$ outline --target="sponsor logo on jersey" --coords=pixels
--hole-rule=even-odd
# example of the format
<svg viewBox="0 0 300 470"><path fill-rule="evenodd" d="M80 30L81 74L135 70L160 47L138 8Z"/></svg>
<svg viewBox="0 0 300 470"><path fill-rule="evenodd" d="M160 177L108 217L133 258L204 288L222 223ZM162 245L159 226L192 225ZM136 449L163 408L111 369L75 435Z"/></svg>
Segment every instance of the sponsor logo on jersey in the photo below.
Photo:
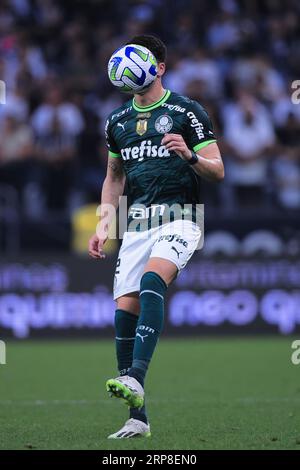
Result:
<svg viewBox="0 0 300 470"><path fill-rule="evenodd" d="M105 136L108 148L110 148L109 138L108 131L109 125L109 121L107 118L105 125L105 130L104 128Z"/></svg>
<svg viewBox="0 0 300 470"><path fill-rule="evenodd" d="M132 111L132 106L126 108L125 109L118 113L114 114L111 116L111 120L112 120L116 117L117 118L123 116L127 113L131 111Z"/></svg>
<svg viewBox="0 0 300 470"><path fill-rule="evenodd" d="M204 138L203 125L197 118L195 114L191 111L187 113L187 115L189 118L191 122L191 127L194 128L195 131L200 141L201 140Z"/></svg>
<svg viewBox="0 0 300 470"><path fill-rule="evenodd" d="M166 103L164 103L163 102L162 107L164 107L170 110L171 111L175 111L183 113L186 111L186 108L183 108L178 105L174 105Z"/></svg>
<svg viewBox="0 0 300 470"><path fill-rule="evenodd" d="M138 113L136 117L138 119L149 119L151 117L151 113L150 112L147 112L143 113Z"/></svg>
<svg viewBox="0 0 300 470"><path fill-rule="evenodd" d="M155 122L155 127L156 131L162 134L168 133L172 128L173 126L173 121L171 117L169 115L165 114L163 115L158 117Z"/></svg>
<svg viewBox="0 0 300 470"><path fill-rule="evenodd" d="M169 157L170 153L168 149L164 146L152 145L152 140L145 140L141 142L140 146L129 147L121 149L121 155L123 160L126 161L133 159L139 161L143 161L145 157L158 157L160 158L165 157Z"/></svg>
<svg viewBox="0 0 300 470"><path fill-rule="evenodd" d="M157 204L156 205L152 205L149 207L135 206L131 206L129 210L128 215L134 219L147 219L151 217L158 216L163 216L164 213L166 208L165 205L161 205Z"/></svg>

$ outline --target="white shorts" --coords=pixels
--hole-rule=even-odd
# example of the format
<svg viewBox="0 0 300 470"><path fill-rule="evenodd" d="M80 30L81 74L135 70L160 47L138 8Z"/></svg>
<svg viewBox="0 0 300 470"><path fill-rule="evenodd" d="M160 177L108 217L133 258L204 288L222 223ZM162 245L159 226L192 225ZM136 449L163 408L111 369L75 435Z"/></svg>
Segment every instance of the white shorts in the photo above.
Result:
<svg viewBox="0 0 300 470"><path fill-rule="evenodd" d="M114 282L114 300L126 294L139 291L141 278L143 274L145 266L149 258L156 257L162 258L173 262L177 267L179 271L184 268L198 246L201 235L201 230L196 224L188 220L179 220L141 232L125 232L122 244L120 249L116 267Z"/></svg>

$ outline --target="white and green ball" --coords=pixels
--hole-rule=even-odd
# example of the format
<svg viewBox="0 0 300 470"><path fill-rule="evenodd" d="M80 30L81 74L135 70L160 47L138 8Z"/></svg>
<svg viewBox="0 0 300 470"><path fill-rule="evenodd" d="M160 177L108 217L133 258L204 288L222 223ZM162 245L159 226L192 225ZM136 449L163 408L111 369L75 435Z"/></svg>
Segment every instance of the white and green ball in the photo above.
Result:
<svg viewBox="0 0 300 470"><path fill-rule="evenodd" d="M157 61L151 52L146 48L142 46L133 44L129 44L117 49L112 55L108 63L108 75L110 80L114 86L118 87L120 91L131 93L138 93L149 87L155 79L157 75Z"/></svg>

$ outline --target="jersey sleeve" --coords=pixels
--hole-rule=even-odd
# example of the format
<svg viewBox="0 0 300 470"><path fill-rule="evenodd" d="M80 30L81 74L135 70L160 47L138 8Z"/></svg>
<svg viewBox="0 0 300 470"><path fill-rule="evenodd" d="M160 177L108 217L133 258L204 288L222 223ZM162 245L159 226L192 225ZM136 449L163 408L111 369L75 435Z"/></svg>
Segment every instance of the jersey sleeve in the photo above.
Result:
<svg viewBox="0 0 300 470"><path fill-rule="evenodd" d="M200 104L193 100L188 108L186 118L187 120L186 125L186 129L185 138L187 146L191 149L196 152L203 148L211 143L216 142L216 140L213 129L212 123L206 111Z"/></svg>
<svg viewBox="0 0 300 470"><path fill-rule="evenodd" d="M109 155L111 157L116 158L120 157L120 152L118 148L114 138L112 134L110 119L108 118L105 125L105 137Z"/></svg>

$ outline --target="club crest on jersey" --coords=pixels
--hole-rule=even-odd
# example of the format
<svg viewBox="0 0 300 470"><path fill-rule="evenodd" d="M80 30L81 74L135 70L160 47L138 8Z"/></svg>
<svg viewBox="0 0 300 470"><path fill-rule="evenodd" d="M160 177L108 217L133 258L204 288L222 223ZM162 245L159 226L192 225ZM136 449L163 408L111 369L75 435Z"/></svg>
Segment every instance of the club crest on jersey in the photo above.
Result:
<svg viewBox="0 0 300 470"><path fill-rule="evenodd" d="M155 127L156 131L162 134L168 133L172 128L173 126L173 121L171 117L169 115L165 114L158 117L155 122Z"/></svg>

